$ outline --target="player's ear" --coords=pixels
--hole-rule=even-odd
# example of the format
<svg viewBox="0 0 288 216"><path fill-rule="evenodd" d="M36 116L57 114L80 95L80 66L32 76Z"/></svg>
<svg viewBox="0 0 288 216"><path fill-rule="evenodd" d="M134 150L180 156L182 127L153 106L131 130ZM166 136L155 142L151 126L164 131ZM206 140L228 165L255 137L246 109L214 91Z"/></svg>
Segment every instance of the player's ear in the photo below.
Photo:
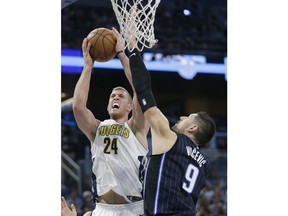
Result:
<svg viewBox="0 0 288 216"><path fill-rule="evenodd" d="M198 128L198 126L194 124L190 126L189 125L188 132L188 133L193 134Z"/></svg>
<svg viewBox="0 0 288 216"><path fill-rule="evenodd" d="M133 108L133 104L129 104L127 109L128 109L129 114Z"/></svg>

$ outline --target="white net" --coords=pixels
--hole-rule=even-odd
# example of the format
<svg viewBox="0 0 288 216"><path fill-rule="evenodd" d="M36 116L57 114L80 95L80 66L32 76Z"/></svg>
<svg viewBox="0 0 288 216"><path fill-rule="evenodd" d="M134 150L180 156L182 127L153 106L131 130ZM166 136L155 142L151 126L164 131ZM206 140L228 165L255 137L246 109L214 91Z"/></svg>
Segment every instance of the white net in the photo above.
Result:
<svg viewBox="0 0 288 216"><path fill-rule="evenodd" d="M120 33L122 37L123 48L127 48L131 51L132 49L137 48L140 52L145 48L151 48L157 43L157 39L155 39L154 30L154 23L156 10L161 0L111 0L113 9L120 27ZM135 39L137 42L132 46L134 47L128 46L130 42ZM133 13L133 9L135 9Z"/></svg>

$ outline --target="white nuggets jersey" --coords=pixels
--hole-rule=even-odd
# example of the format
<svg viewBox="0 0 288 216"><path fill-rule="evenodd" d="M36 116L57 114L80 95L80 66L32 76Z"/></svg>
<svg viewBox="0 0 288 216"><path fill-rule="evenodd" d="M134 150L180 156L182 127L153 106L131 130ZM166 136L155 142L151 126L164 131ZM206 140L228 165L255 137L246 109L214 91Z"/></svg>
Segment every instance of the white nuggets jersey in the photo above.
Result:
<svg viewBox="0 0 288 216"><path fill-rule="evenodd" d="M124 197L129 203L130 201L126 196L135 196L142 197L141 193L142 191L142 183L140 180L141 172L144 170L138 170L142 167L148 152L139 142L133 133L127 122L123 124L122 123L118 123L114 120L110 119L104 121L99 124L96 134L96 136L91 148L92 158L93 163L92 170L93 173L96 177L96 192L97 196L101 196L111 190Z"/></svg>

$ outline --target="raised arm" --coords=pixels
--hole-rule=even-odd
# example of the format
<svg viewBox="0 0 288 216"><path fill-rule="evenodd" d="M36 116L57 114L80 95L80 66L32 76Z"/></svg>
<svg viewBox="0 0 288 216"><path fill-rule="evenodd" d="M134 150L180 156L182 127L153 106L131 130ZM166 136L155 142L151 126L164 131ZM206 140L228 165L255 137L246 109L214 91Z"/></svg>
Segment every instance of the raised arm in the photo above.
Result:
<svg viewBox="0 0 288 216"><path fill-rule="evenodd" d="M152 138L152 154L159 154L163 153L167 151L172 147L175 142L177 138L176 133L171 130L169 126L169 123L167 119L157 107L156 102L153 95L151 85L151 80L150 75L142 59L138 50L134 49L129 56L130 60L130 66L133 80L133 84L135 88L140 106L143 112L146 119L151 126Z"/></svg>
<svg viewBox="0 0 288 216"><path fill-rule="evenodd" d="M144 147L148 149L147 136L149 129L149 125L145 118L137 99L137 95L133 84L131 71L130 68L129 59L126 55L122 44L121 43L120 39L121 35L115 28L111 28L113 32L117 38L117 42L116 47L115 47L118 58L119 58L124 70L125 75L133 91L133 106L132 115L128 122L129 125L138 139L144 146Z"/></svg>
<svg viewBox="0 0 288 216"><path fill-rule="evenodd" d="M89 90L90 86L91 74L93 66L93 61L89 53L90 47L91 45L85 37L82 44L82 50L84 61L84 66L82 72L74 90L73 111L75 119L80 130L84 133L91 143L94 141L96 130L100 122L100 121L96 119L91 111L87 107L87 103Z"/></svg>

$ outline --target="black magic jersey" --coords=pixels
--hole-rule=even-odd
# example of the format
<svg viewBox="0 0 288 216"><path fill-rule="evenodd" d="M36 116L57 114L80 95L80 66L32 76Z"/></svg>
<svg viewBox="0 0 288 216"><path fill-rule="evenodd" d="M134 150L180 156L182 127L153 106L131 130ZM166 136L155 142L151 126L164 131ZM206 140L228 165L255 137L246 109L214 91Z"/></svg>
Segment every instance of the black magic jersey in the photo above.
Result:
<svg viewBox="0 0 288 216"><path fill-rule="evenodd" d="M158 155L151 155L147 167L147 169L144 181L144 205L145 215L160 215L164 214L168 215L181 216L187 215L192 216L196 214L196 205L200 192L205 185L205 180L208 173L209 165L207 159L204 155L189 137L178 133L178 137L173 147L166 153Z"/></svg>

